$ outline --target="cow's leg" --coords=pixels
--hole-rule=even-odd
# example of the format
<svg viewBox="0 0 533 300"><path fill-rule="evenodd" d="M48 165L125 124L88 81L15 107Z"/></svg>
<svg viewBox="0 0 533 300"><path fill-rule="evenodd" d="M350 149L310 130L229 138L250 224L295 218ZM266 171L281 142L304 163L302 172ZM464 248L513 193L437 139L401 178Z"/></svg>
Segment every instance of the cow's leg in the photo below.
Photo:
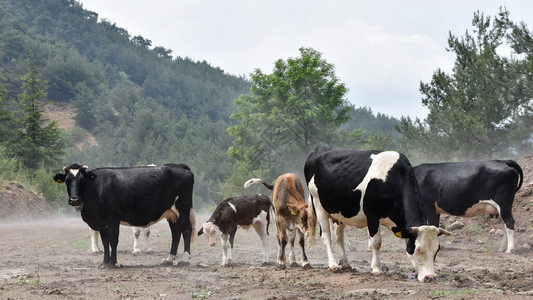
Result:
<svg viewBox="0 0 533 300"><path fill-rule="evenodd" d="M301 248L301 257L302 267L304 268L308 268L310 267L305 251L305 242L304 235L297 227L296 229L296 233L299 244Z"/></svg>
<svg viewBox="0 0 533 300"><path fill-rule="evenodd" d="M181 232L179 230L179 220L178 218L178 222L174 223L170 221L168 221L169 226L171 230L172 241L169 256L164 260L162 264L165 265L172 265L175 258L177 254L177 250L180 240L181 236Z"/></svg>
<svg viewBox="0 0 533 300"><path fill-rule="evenodd" d="M371 248L372 254L372 260L371 267L372 273L377 274L382 274L382 269L381 264L379 258L379 252L381 245L381 237L379 219L371 218L369 217L367 220L368 224L369 240L369 248Z"/></svg>
<svg viewBox="0 0 533 300"><path fill-rule="evenodd" d="M504 225L503 236L502 242L500 247L498 251L501 252L505 251L507 253L511 253L514 248L514 229L515 221L512 215L511 208L501 206L500 217Z"/></svg>
<svg viewBox="0 0 533 300"><path fill-rule="evenodd" d="M183 217L178 219L178 223L180 224L180 232L183 237L183 244L184 250L183 255L181 259L178 263L178 266L185 266L190 265L190 257L191 249L192 234L194 234L192 228L192 218L194 218L194 213L191 207L188 213L183 212L179 214L185 217Z"/></svg>
<svg viewBox="0 0 533 300"><path fill-rule="evenodd" d="M231 254L232 247L231 243L233 239L231 238L230 234L222 234L221 237L221 242L223 253L222 265L225 266L231 266L232 264L232 252Z"/></svg>
<svg viewBox="0 0 533 300"><path fill-rule="evenodd" d="M267 234L267 223L265 222L258 222L253 225L253 226L255 230L260 237L262 241L263 249L263 261L262 265L267 265L269 262L269 237Z"/></svg>
<svg viewBox="0 0 533 300"><path fill-rule="evenodd" d="M146 227L148 228L144 228L141 230L144 234L145 240L145 252L149 253L153 252L153 251L150 240L150 227Z"/></svg>
<svg viewBox="0 0 533 300"><path fill-rule="evenodd" d="M104 250L104 256L102 264L99 266L102 268L104 268L108 266L110 262L110 252L109 245L110 243L108 230L104 229L99 231L100 233L101 238Z"/></svg>
<svg viewBox="0 0 533 300"><path fill-rule="evenodd" d="M292 267L297 267L298 265L295 260L294 247L294 245L296 237L296 232L299 230L296 228L291 229L293 230L288 230L288 247L289 245L288 254L288 258L289 266Z"/></svg>
<svg viewBox="0 0 533 300"><path fill-rule="evenodd" d="M98 238L99 232L89 228L91 241L91 253L96 254L101 252L99 248L98 247Z"/></svg>
<svg viewBox="0 0 533 300"><path fill-rule="evenodd" d="M334 226L335 232L335 236L338 249L339 257L339 265L340 265L342 269L351 269L345 252L344 241L344 233L346 225L344 224L335 224Z"/></svg>
<svg viewBox="0 0 533 300"><path fill-rule="evenodd" d="M113 268L117 267L117 249L119 234L119 224L115 225L112 225L107 228L100 230L100 234L104 249L104 257L103 262L100 267L103 268Z"/></svg>
<svg viewBox="0 0 533 300"><path fill-rule="evenodd" d="M133 255L137 255L140 254L141 250L139 248L139 238L141 230L141 228L137 227L132 227L133 233L134 242L133 245L133 249L132 253Z"/></svg>
<svg viewBox="0 0 533 300"><path fill-rule="evenodd" d="M285 227L281 223L281 219L280 221L278 217L276 220L276 226L278 245L277 267L281 269L285 269L286 267L286 261L285 250L287 243L288 239Z"/></svg>
<svg viewBox="0 0 533 300"><path fill-rule="evenodd" d="M328 256L328 265L330 270L334 270L339 268L339 267L335 260L332 249L331 242L331 234L330 221L329 214L325 211L321 205L318 196L313 194L313 201L316 211L317 220L322 230L322 239L324 244L325 244Z"/></svg>

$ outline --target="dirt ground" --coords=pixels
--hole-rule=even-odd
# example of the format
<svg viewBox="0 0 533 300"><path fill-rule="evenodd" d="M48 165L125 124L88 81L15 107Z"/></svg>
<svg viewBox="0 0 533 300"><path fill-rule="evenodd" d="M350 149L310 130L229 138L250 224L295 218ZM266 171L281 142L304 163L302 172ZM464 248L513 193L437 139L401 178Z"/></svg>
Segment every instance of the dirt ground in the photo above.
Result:
<svg viewBox="0 0 533 300"><path fill-rule="evenodd" d="M440 240L442 248L436 259L437 283L420 283L415 279L413 270L405 253L404 242L396 238L383 228L383 243L380 253L386 272L381 275L370 274L371 253L367 249L366 230L347 229L347 253L353 270L333 273L327 269L327 258L324 245L317 238L314 247L306 250L313 269L304 270L299 267L276 270L275 265L261 266L262 252L261 242L254 230L238 230L233 251L234 267L221 268L221 246L209 247L205 238L199 236L192 248L191 264L187 266L160 266L170 250L170 231L165 221L153 226L151 237L153 252L135 256L131 254L133 238L130 227L121 227L118 258L120 269L98 269L104 254L90 255L89 229L80 217L61 217L32 221L0 221L0 299L185 299L198 298L221 299L433 299L441 298L456 299L533 299L533 155L518 160L526 174L523 186L516 198L513 211L516 219L516 250L510 254L496 252L501 242L503 225L500 220L481 217L466 219L452 217L442 218L446 227L458 220L465 224L464 228L452 231L453 237L442 236ZM270 226L270 261L275 261L277 250L274 226ZM197 230L210 215L197 213ZM295 251L299 261L300 248Z"/></svg>

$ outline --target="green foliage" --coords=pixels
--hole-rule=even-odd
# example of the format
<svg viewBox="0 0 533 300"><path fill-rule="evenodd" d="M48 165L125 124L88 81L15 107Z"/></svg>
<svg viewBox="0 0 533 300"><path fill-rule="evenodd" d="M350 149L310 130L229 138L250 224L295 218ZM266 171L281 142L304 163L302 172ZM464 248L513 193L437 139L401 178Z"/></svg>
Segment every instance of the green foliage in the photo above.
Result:
<svg viewBox="0 0 533 300"><path fill-rule="evenodd" d="M421 83L420 89L424 97L421 102L431 111L423 122L417 119L413 121L409 118L402 118L399 130L404 136L402 146L407 149L410 156L422 160L432 159L443 160L470 159L488 159L512 154L518 151L532 152L531 141L533 111L531 109L533 102L531 66L533 62L531 54L524 57L517 50L533 46L531 34L525 26L518 27L508 20L508 12L503 11L493 21L479 12L475 12L473 22L475 36L467 31L462 39L450 34L448 42L450 51L456 52L456 60L452 75L439 70L435 72L430 83ZM508 56L497 54L506 41L516 52ZM424 153L417 152L424 148Z"/></svg>
<svg viewBox="0 0 533 300"><path fill-rule="evenodd" d="M233 146L227 151L231 156L254 169L262 168L271 170L275 173L300 169L306 156L320 143L336 144L340 140L339 127L350 118L346 115L350 108L344 99L347 89L335 75L333 65L328 63L322 58L320 53L310 48L300 48L300 57L285 60L280 59L275 64L275 68L272 74L264 74L258 69L251 74L252 82L251 95L242 95L235 100L239 110L230 116L240 122L228 129L229 134L236 137Z"/></svg>
<svg viewBox="0 0 533 300"><path fill-rule="evenodd" d="M69 147L61 147L66 153L51 166L56 170L73 162L89 165L93 168L109 166L130 166L153 163L159 164L168 162L185 163L193 169L196 179L194 200L196 205L210 202L209 191L228 178L236 162L225 153L234 139L227 135L226 128L232 125L229 116L235 107L232 100L249 91L250 83L242 77L230 75L204 61L198 62L185 58L171 56L172 51L158 46L152 48L150 40L138 35L133 37L129 32L106 19L98 19L98 14L83 9L80 2L69 0L32 1L0 0L0 71L5 78L6 97L0 98L0 105L7 102L7 112L20 118L23 112L11 104L23 91L20 79L28 71L26 63L27 53L34 52L35 62L48 85L48 94L40 100L74 107L76 127L66 135ZM29 152L34 149L26 147L8 147ZM9 140L21 144L25 141L12 136ZM7 126L7 122L0 122L0 128ZM56 126L43 120L44 125Z"/></svg>
<svg viewBox="0 0 533 300"><path fill-rule="evenodd" d="M15 120L12 112L9 108L9 105L7 97L7 91L4 86L2 82L4 82L0 76L0 145L1 145L13 137L15 133Z"/></svg>
<svg viewBox="0 0 533 300"><path fill-rule="evenodd" d="M17 157L26 168L33 169L38 169L39 163L44 162L46 166L57 164L63 152L63 142L60 136L60 131L58 127L57 122L53 121L45 126L42 116L42 102L46 96L43 86L44 84L39 77L38 69L31 57L29 63L29 72L22 78L23 82L23 92L19 97L22 108L22 113L23 117L21 123L22 130L19 130L13 139L8 142L8 148L11 152L13 157Z"/></svg>
<svg viewBox="0 0 533 300"><path fill-rule="evenodd" d="M54 183L50 179L56 174L46 170L41 163L38 169L26 169L21 163L5 154L6 153L5 148L0 147L0 180L13 181L19 182L27 188L49 200L51 205L58 211L62 210L64 199L67 199L66 191L64 187Z"/></svg>
<svg viewBox="0 0 533 300"><path fill-rule="evenodd" d="M373 134L378 133L384 136L390 137L392 141L399 143L401 139L401 135L395 128L401 121L395 118L378 112L379 113L374 114L370 107L360 107L358 108L351 108L348 114L350 118L342 127L343 130L350 131L357 129L366 132L365 137L367 137Z"/></svg>

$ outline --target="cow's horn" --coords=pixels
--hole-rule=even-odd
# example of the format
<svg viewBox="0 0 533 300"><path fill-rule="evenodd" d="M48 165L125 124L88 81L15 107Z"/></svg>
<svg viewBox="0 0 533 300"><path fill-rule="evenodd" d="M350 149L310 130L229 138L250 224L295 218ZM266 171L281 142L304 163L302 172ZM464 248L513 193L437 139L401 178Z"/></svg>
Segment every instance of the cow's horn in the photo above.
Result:
<svg viewBox="0 0 533 300"><path fill-rule="evenodd" d="M439 228L439 235L443 234L446 235L451 236L451 233L448 231L442 228Z"/></svg>

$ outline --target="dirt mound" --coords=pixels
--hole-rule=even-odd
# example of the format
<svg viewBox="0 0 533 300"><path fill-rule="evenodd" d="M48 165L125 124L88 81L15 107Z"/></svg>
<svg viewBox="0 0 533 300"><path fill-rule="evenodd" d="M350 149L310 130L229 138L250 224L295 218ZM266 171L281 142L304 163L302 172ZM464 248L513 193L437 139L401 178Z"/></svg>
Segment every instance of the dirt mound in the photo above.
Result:
<svg viewBox="0 0 533 300"><path fill-rule="evenodd" d="M33 192L25 188L22 184L15 182L0 182L0 207L3 207L0 211L0 221L25 220L39 218L49 215L54 211L46 199L37 195Z"/></svg>
<svg viewBox="0 0 533 300"><path fill-rule="evenodd" d="M512 158L511 159L518 163L521 167L523 171L524 175L524 183L533 183L533 154L530 154L525 156Z"/></svg>

